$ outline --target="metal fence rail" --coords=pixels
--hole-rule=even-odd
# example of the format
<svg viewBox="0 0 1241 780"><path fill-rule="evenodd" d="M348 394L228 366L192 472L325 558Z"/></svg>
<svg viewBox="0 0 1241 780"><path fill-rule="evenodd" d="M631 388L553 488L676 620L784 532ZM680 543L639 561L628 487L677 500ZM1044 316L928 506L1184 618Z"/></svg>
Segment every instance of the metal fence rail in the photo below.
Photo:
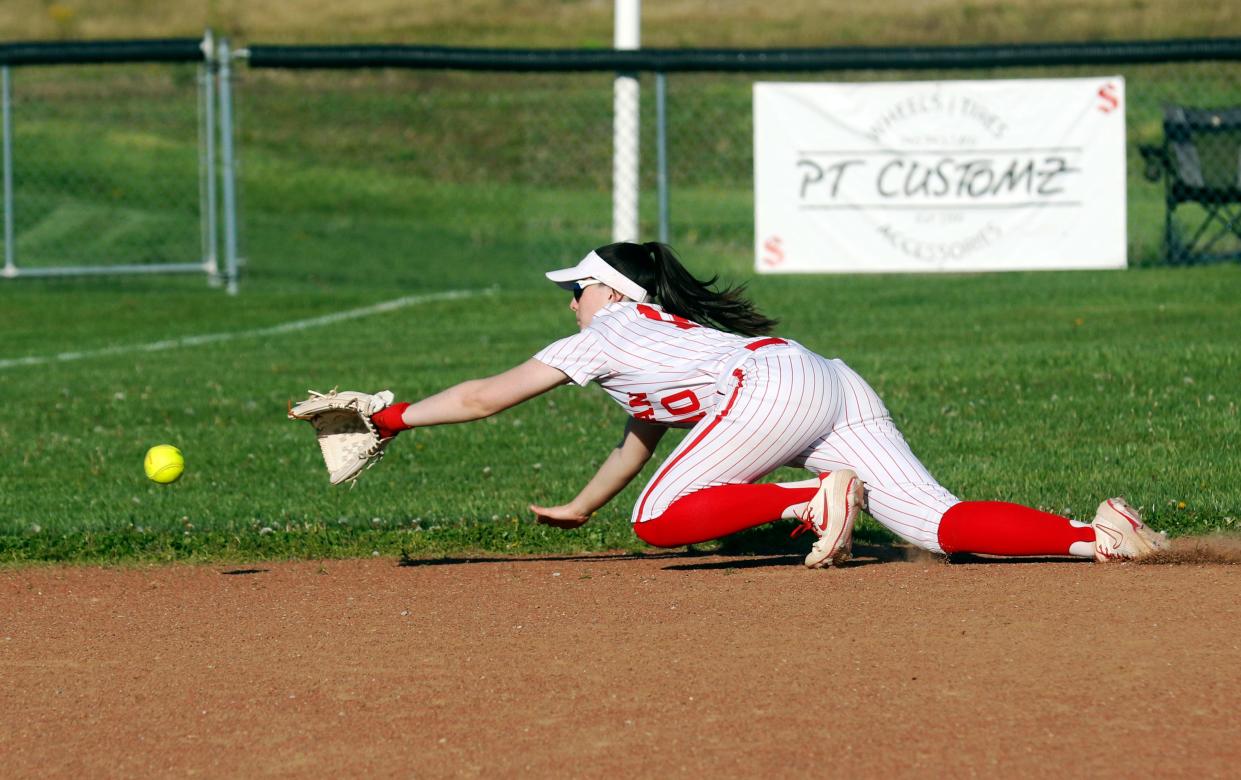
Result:
<svg viewBox="0 0 1241 780"><path fill-rule="evenodd" d="M863 47L772 49L688 49L593 50L571 49L488 49L453 47L380 45L329 46L253 45L248 48L250 63L255 67L334 69L383 68L525 72L575 72L598 71L643 72L736 72L759 73L808 71L823 72L854 70L901 70L1035 66L1121 65L1205 61L1241 61L1241 39L1199 39L951 46Z"/></svg>

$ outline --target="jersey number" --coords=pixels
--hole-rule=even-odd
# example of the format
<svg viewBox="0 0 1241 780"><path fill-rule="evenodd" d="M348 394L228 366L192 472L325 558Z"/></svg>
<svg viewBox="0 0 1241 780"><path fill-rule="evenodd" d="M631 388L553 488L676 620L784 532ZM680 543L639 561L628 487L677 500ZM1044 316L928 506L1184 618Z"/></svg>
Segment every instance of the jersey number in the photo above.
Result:
<svg viewBox="0 0 1241 780"><path fill-rule="evenodd" d="M659 403L668 414L676 416L691 414L701 409L698 397L692 391L687 389L669 395L659 399ZM653 420L655 416L655 412L650 401L645 393L630 393L628 402L630 407L638 409L633 415L636 419Z"/></svg>
<svg viewBox="0 0 1241 780"><path fill-rule="evenodd" d="M701 409L699 399L691 390L684 390L659 399L659 403L671 416L679 416L691 414ZM645 304L639 304L636 308L642 316L655 321L671 324L680 329L692 329L700 326L679 316L663 312ZM638 419L649 420L654 419L655 412L645 393L630 393L629 406L642 409L632 415Z"/></svg>

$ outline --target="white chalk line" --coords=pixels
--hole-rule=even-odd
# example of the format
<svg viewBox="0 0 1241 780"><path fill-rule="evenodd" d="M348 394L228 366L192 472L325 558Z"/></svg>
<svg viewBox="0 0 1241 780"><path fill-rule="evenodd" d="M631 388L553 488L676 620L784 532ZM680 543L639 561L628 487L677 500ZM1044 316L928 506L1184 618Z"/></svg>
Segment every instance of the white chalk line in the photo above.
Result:
<svg viewBox="0 0 1241 780"><path fill-rule="evenodd" d="M197 335L140 344L119 345L92 350L64 352L52 355L0 359L0 370L143 352L155 352L249 338L285 334L394 311L407 307L436 302L461 299L494 294L496 287L477 290L459 290L402 297L368 306L246 331L225 332Z"/></svg>

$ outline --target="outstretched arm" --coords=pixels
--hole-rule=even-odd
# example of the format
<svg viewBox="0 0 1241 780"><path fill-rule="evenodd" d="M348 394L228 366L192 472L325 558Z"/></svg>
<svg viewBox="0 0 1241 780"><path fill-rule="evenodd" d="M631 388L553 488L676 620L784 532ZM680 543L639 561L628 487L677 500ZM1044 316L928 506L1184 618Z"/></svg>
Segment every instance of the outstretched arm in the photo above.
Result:
<svg viewBox="0 0 1241 780"><path fill-rule="evenodd" d="M401 419L408 428L476 420L490 416L570 381L564 373L535 359L529 360L500 374L484 378L465 381L410 405L401 413Z"/></svg>
<svg viewBox="0 0 1241 780"><path fill-rule="evenodd" d="M594 476L576 497L569 503L556 507L529 506L538 522L565 529L577 528L587 522L593 512L605 504L625 487L641 470L651 456L667 428L631 418L627 423L622 441L609 455Z"/></svg>

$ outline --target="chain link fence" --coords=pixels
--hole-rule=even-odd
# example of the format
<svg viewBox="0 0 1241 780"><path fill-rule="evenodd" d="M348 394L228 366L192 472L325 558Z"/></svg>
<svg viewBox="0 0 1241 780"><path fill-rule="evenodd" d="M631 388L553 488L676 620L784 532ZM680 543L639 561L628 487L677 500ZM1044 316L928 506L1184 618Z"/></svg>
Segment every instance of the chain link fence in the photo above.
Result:
<svg viewBox="0 0 1241 780"><path fill-rule="evenodd" d="M462 284L488 284L524 262L541 269L549 260L607 241L611 228L611 76L604 74L511 74L396 70L308 71L253 69L240 73L237 98L240 178L248 276L258 272L265 258L293 255L301 270L324 282L354 274L360 263L408 287L423 284L428 270L449 273Z"/></svg>
<svg viewBox="0 0 1241 780"><path fill-rule="evenodd" d="M146 270L215 271L204 212L207 127L204 112L209 74L204 63L164 63L76 64L3 67L5 229L2 237L6 276L36 276Z"/></svg>
<svg viewBox="0 0 1241 780"><path fill-rule="evenodd" d="M611 238L613 67L540 72L517 60L512 71L443 67L282 67L254 62L249 66L235 67L241 222L250 278L261 280L295 275L316 285L369 273L413 288L427 283L427 274L450 274L463 285L530 277ZM1185 62L928 69L924 67L753 72L640 70L640 225L643 239L665 236L689 258L708 257L712 270L747 273L753 264L753 149L752 86L755 81L872 81L1121 75L1127 80L1129 263L1192 262L1241 256L1236 206L1241 197L1237 104L1241 104L1241 64L1234 55ZM57 264L194 263L204 258L201 66L159 64L13 69L13 245L23 268ZM1171 120L1178 105L1210 110L1185 115L1183 130Z"/></svg>

